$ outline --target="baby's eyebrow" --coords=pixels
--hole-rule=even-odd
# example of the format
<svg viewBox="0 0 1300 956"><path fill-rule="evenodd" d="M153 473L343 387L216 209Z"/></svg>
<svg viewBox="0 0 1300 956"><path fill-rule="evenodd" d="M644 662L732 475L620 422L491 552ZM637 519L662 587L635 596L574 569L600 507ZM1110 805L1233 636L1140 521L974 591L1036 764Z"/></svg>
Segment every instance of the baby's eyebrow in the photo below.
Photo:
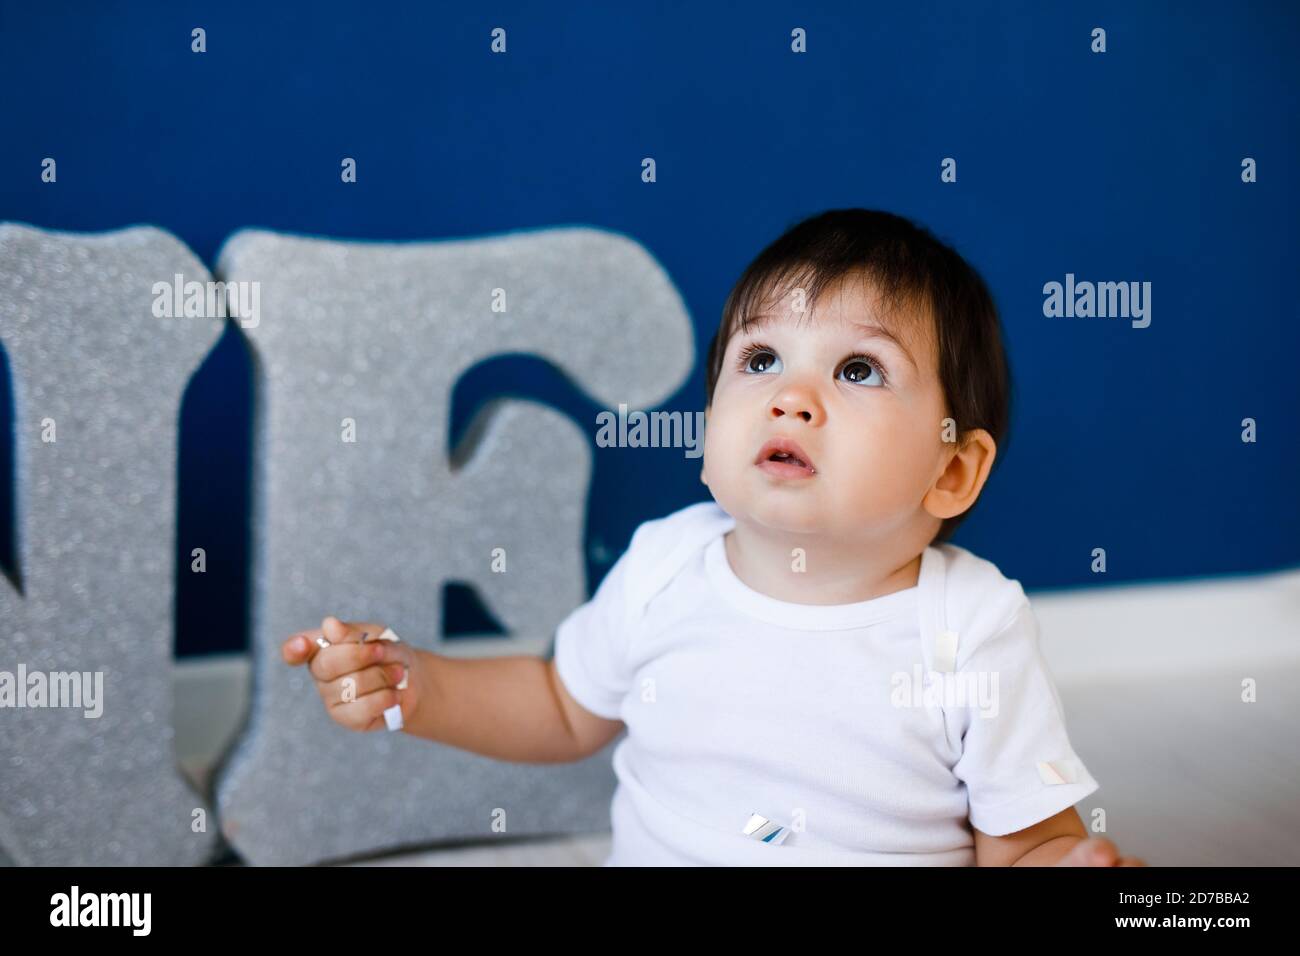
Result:
<svg viewBox="0 0 1300 956"><path fill-rule="evenodd" d="M904 355L915 371L919 368L909 349L899 336L884 326L868 322L855 322L854 327L866 335L886 338L894 343Z"/></svg>

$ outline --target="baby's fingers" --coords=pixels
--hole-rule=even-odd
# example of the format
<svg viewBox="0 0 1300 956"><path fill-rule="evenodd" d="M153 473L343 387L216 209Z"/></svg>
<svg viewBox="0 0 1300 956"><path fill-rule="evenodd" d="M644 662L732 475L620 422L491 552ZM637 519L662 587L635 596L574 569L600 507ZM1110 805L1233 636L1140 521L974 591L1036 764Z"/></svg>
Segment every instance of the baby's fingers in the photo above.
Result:
<svg viewBox="0 0 1300 956"><path fill-rule="evenodd" d="M316 652L320 649L316 642L316 637L320 636L320 630L301 631L289 637L282 645L282 658L288 664L294 666L310 663Z"/></svg>
<svg viewBox="0 0 1300 956"><path fill-rule="evenodd" d="M345 727L361 732L379 729L387 726L384 712L392 707L400 706L400 693L395 689L391 687L365 694L354 701L339 704L331 709L331 716Z"/></svg>
<svg viewBox="0 0 1300 956"><path fill-rule="evenodd" d="M406 663L404 656L407 652L405 646L384 641L361 643L350 641L324 648L313 659L309 670L318 682L328 683L377 663Z"/></svg>
<svg viewBox="0 0 1300 956"><path fill-rule="evenodd" d="M1078 842L1056 865L1066 867L1108 867L1116 865L1118 858L1116 847L1110 840L1100 837L1092 837Z"/></svg>
<svg viewBox="0 0 1300 956"><path fill-rule="evenodd" d="M396 689L406 673L405 665L391 663L380 666L372 666L343 676L331 682L318 684L323 701L330 707L355 701L368 694L391 687Z"/></svg>
<svg viewBox="0 0 1300 956"><path fill-rule="evenodd" d="M383 625L375 622L343 621L334 616L327 616L322 622L321 630L325 637L336 645L347 642L364 642L368 640L376 640L385 629Z"/></svg>

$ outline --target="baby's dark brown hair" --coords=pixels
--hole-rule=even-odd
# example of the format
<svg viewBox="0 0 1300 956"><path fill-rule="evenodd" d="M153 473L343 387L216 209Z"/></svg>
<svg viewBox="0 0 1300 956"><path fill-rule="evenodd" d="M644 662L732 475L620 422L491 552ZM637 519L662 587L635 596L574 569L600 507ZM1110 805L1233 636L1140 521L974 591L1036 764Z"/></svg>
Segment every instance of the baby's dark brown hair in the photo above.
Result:
<svg viewBox="0 0 1300 956"><path fill-rule="evenodd" d="M938 373L948 416L955 421L959 447L971 429L985 429L999 447L994 467L1004 456L1010 413L1010 372L996 307L984 280L956 251L922 227L901 216L882 211L853 208L827 211L798 223L765 248L743 272L726 300L718 329L709 348L706 373L706 405L710 404L730 338L773 300L795 288L803 289L806 310L811 312L824 290L851 276L863 276L878 291L880 304L894 314L912 309L931 316L937 345ZM972 509L944 520L935 541L946 542Z"/></svg>

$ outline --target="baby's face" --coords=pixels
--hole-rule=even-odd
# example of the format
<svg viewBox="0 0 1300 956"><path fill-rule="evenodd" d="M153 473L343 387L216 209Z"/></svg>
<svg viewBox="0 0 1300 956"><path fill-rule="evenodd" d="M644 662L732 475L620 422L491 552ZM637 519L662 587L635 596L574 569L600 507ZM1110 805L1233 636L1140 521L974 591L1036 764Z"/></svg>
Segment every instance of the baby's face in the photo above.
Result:
<svg viewBox="0 0 1300 956"><path fill-rule="evenodd" d="M922 500L943 472L954 446L942 441L945 404L938 376L934 336L928 317L899 310L891 322L878 310L875 287L855 279L827 289L813 311L794 312L795 299L789 294L762 313L770 318L730 338L708 412L702 476L718 503L733 517L777 530L879 540L910 532L927 540L941 522L922 507ZM765 443L774 438L792 438L811 460L811 470L756 462Z"/></svg>

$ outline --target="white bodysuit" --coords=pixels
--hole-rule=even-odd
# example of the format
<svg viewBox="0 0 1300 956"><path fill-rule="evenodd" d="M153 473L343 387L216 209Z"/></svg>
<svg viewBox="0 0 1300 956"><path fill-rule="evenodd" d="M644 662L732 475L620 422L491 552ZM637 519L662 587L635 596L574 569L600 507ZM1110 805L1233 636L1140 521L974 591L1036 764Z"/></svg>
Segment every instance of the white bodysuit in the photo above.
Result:
<svg viewBox="0 0 1300 956"><path fill-rule="evenodd" d="M574 699L597 716L625 721L627 732L612 754L618 785L611 804L612 850L604 865L973 865L973 826L993 836L1032 826L1079 801L1099 787L1070 746L1058 694L1039 650L1037 623L1019 582L1005 578L994 565L951 543L925 549L917 586L868 601L838 606L785 603L750 589L731 571L722 539L735 521L711 500L642 524L591 600L571 613L556 631L554 657L560 678ZM765 842L742 833L754 813L785 828L783 842Z"/></svg>

